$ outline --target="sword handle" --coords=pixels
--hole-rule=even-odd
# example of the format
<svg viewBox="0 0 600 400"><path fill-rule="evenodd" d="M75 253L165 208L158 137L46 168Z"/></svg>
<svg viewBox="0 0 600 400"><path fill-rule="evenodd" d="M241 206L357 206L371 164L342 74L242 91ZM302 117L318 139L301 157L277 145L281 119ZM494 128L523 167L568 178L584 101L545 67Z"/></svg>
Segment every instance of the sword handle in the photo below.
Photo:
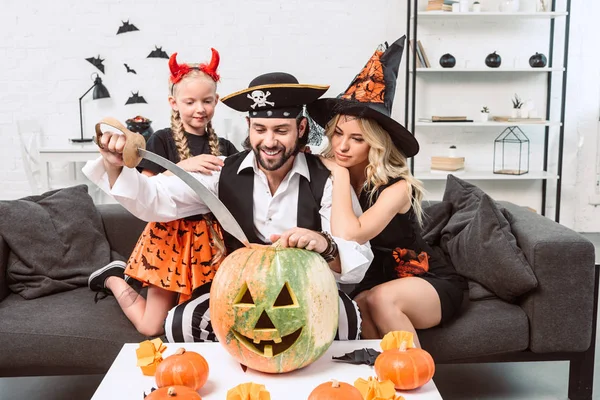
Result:
<svg viewBox="0 0 600 400"><path fill-rule="evenodd" d="M100 139L103 134L100 126L103 124L110 126L118 130L124 134L126 138L126 143L122 153L124 165L130 168L136 167L142 159L137 148L146 149L146 140L142 135L131 131L121 124L117 119L110 117L105 117L100 122L95 125L95 129L96 133L95 142L100 148L103 148Z"/></svg>

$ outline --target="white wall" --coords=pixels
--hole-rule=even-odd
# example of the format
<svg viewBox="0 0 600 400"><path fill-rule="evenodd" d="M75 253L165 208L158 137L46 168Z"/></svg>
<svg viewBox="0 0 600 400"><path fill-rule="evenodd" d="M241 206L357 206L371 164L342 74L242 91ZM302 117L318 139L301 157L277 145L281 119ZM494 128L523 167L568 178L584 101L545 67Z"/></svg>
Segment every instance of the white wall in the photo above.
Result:
<svg viewBox="0 0 600 400"><path fill-rule="evenodd" d="M90 92L83 101L86 136L91 136L94 124L99 118L109 115L123 120L141 114L153 120L155 130L169 124L169 109L167 103L167 60L145 58L156 44L169 53L178 51L180 62L208 61L211 46L220 50L222 82L218 91L223 95L247 86L250 79L263 72L282 70L294 73L302 82L332 84L328 96L338 95L365 63L377 44L384 40L391 41L405 33L406 1L377 0L369 1L316 0L258 1L199 1L101 0L88 5L81 1L59 0L50 3L3 0L0 22L0 198L11 199L27 195L29 191L20 156L16 125L17 120L34 118L42 123L45 144L67 143L67 138L79 136L78 98L92 85L91 74L98 71L84 59L99 55L105 60L106 73L101 76L111 95L110 99L92 101ZM586 203L593 191L600 96L599 54L595 50L600 32L594 16L600 14L599 2L591 0L573 0L567 122L565 130L565 160L561 222L578 230L600 230L600 211ZM433 63L451 45L453 54L475 66L491 51L498 50L506 63L518 62L526 65L529 55L536 51L547 51L544 20L523 25L512 22L507 26L468 24L422 25L421 37ZM500 114L508 112L510 96L515 92L535 99L541 110L544 94L538 92L534 76L518 77L506 86L498 76L478 74L459 91L444 77L419 78L419 109L423 114L463 113L475 117L482 104L488 105ZM424 153L417 165L426 165L428 156L445 148L451 142L468 150L468 163L487 166L491 154L489 146L498 132L482 131L458 132L454 131L418 132ZM476 182L495 197L507 199L539 209L540 195L539 182ZM220 104L214 122L218 133L239 144L244 135L243 117ZM528 132L532 143L532 166L539 164L541 131ZM403 121L404 100L402 75L394 108L396 117ZM149 104L123 105L132 91L139 91ZM141 31L115 35L122 21L128 19ZM427 187L433 199L441 195L444 184L427 181ZM56 176L67 173L66 165L57 165L53 171ZM496 0L483 0L484 8L496 6ZM137 75L127 74L123 62L137 71ZM549 206L555 202L550 191Z"/></svg>

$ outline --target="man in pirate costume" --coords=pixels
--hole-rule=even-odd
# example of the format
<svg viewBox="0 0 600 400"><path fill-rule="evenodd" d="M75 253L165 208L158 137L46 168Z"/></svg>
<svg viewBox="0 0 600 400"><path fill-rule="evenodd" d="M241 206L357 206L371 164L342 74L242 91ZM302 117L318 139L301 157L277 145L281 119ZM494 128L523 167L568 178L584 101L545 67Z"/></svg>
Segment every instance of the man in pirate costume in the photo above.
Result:
<svg viewBox="0 0 600 400"><path fill-rule="evenodd" d="M359 244L329 235L332 185L330 174L317 157L300 151L306 143L309 134L308 119L302 115L303 106L316 100L327 91L328 86L300 85L296 78L290 74L278 72L260 75L251 82L248 88L224 97L221 101L237 111L248 112L248 150L226 158L222 170L209 176L194 174L196 178L217 195L237 220L251 243L271 243L279 239L283 246L303 248L320 253L328 262L339 283L356 283L361 281L373 257L369 244ZM121 153L126 140L124 136L107 133L102 136L102 158L88 163L83 172L94 182L140 219L151 221L168 221L211 211L184 182L173 176L144 177L134 169L123 167ZM176 307L170 311L165 324L165 333L169 341L194 341L215 340L211 325L208 306L210 285L203 285L203 291L196 291L191 300ZM357 306L346 294L340 291L339 326L336 339L359 339L361 321ZM227 234L224 241L229 252L239 248L242 244ZM362 214L357 197L353 196L354 211L358 215Z"/></svg>

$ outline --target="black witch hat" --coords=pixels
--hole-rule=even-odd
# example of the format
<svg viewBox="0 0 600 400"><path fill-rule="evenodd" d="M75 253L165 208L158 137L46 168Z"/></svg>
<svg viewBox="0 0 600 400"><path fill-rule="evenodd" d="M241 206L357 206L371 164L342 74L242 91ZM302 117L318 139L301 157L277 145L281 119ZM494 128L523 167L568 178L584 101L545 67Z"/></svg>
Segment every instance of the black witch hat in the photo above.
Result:
<svg viewBox="0 0 600 400"><path fill-rule="evenodd" d="M307 109L312 119L323 127L337 114L350 115L375 120L391 137L395 145L403 152L406 157L411 157L417 154L419 150L419 144L412 134L402 125L393 119L391 115L399 67L401 60L406 37L403 36L390 45L385 44L378 49L345 91L336 98L328 98L320 99L311 104L307 104Z"/></svg>

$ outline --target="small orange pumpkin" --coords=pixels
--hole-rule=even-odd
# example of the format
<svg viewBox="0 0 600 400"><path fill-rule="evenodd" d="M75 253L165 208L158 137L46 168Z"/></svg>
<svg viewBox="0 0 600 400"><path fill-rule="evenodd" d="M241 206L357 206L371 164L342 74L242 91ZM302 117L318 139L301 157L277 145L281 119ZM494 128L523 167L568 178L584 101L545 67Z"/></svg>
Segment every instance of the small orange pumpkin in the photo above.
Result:
<svg viewBox="0 0 600 400"><path fill-rule="evenodd" d="M383 381L388 380L392 381L397 390L411 390L422 386L432 379L435 372L435 367L434 360L428 352L422 349L413 347L413 335L408 332L392 332L387 334L382 341L382 348L384 351L379 355L375 361L374 368L379 380ZM388 345L400 338L399 348L388 348Z"/></svg>
<svg viewBox="0 0 600 400"><path fill-rule="evenodd" d="M310 393L308 400L364 400L359 390L353 386L347 383L334 380L320 384Z"/></svg>
<svg viewBox="0 0 600 400"><path fill-rule="evenodd" d="M167 357L158 365L155 376L157 386L161 388L166 386L181 385L189 387L197 391L205 384L208 378L209 371L209 367L205 358L196 352L187 351L183 348L179 348L175 354Z"/></svg>
<svg viewBox="0 0 600 400"><path fill-rule="evenodd" d="M169 386L160 388L152 392L143 399L145 400L202 400L201 396L194 390L186 386L177 385L173 386Z"/></svg>

